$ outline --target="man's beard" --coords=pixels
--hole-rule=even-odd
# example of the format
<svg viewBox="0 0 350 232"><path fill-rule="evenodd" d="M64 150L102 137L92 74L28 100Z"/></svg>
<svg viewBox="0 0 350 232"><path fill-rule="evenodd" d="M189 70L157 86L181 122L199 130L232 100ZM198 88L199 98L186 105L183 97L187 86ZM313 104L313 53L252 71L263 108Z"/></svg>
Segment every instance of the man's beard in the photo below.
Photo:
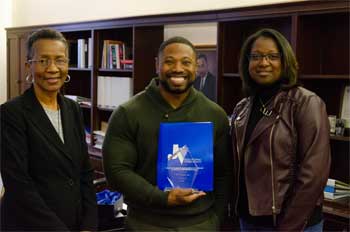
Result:
<svg viewBox="0 0 350 232"><path fill-rule="evenodd" d="M194 79L193 81L189 81L184 89L175 89L171 88L171 87L167 81L170 76L172 76L171 74L167 74L166 76L166 80L160 78L159 82L166 91L173 94L182 94L188 91L194 83ZM189 79L188 76L187 78Z"/></svg>

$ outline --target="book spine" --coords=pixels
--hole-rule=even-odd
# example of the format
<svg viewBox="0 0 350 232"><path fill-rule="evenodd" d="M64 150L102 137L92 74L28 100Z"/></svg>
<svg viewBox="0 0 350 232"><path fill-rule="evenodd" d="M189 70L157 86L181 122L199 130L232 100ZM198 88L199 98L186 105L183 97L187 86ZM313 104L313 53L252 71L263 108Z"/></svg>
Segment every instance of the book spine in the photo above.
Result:
<svg viewBox="0 0 350 232"><path fill-rule="evenodd" d="M336 183L337 182L333 179L330 179L330 177L327 181L327 186L331 186L335 187Z"/></svg>
<svg viewBox="0 0 350 232"><path fill-rule="evenodd" d="M93 47L92 38L88 38L88 67L91 68L92 68L93 64L92 61L93 63Z"/></svg>
<svg viewBox="0 0 350 232"><path fill-rule="evenodd" d="M78 68L85 68L85 39L78 39Z"/></svg>
<svg viewBox="0 0 350 232"><path fill-rule="evenodd" d="M112 64L110 68L115 69L117 68L117 64L116 49L116 45L112 44L113 45L110 45L111 52L111 56Z"/></svg>
<svg viewBox="0 0 350 232"><path fill-rule="evenodd" d="M327 185L324 189L324 192L335 193L335 188L336 187L332 186Z"/></svg>

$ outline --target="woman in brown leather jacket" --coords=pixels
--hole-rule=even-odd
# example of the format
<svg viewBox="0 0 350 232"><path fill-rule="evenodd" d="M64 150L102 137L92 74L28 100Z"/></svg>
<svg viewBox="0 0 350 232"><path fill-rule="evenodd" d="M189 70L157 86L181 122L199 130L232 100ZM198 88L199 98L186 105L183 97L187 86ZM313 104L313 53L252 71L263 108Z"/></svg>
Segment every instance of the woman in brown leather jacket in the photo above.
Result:
<svg viewBox="0 0 350 232"><path fill-rule="evenodd" d="M266 230L273 231L323 231L322 209L323 191L326 184L329 172L330 162L329 125L325 104L316 94L297 85L297 61L290 45L283 35L272 29L262 29L249 37L242 47L239 67L241 77L243 81L243 90L247 97L237 104L232 115L232 134L236 173L235 180L235 187L238 191L235 203L235 207L239 216L242 231Z"/></svg>

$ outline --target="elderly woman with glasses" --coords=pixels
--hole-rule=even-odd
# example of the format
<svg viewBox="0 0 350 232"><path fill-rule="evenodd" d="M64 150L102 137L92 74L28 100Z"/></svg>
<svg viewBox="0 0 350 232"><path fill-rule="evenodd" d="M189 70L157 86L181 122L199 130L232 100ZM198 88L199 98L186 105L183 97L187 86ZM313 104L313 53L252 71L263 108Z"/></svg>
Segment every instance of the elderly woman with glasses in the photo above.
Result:
<svg viewBox="0 0 350 232"><path fill-rule="evenodd" d="M323 222L322 215L323 190L327 181L330 165L329 125L325 103L314 93L297 85L297 62L289 42L278 31L271 29L262 29L249 37L245 42L241 50L239 67L243 85L243 91L246 97L236 105L232 117L232 138L236 169L235 188L237 192L235 206L240 219L241 231L322 231Z"/></svg>
<svg viewBox="0 0 350 232"><path fill-rule="evenodd" d="M7 102L1 106L1 170L5 191L1 204L1 229L5 231L10 230L23 231L27 230L42 231L57 230L61 231L74 230L97 230L97 212L93 182L93 170L90 165L88 156L81 111L78 105L60 94L60 89L65 82L69 81L68 68L68 43L61 33L51 29L42 29L30 35L27 42L27 58L26 67L28 71L27 81L32 82L32 86L21 95Z"/></svg>

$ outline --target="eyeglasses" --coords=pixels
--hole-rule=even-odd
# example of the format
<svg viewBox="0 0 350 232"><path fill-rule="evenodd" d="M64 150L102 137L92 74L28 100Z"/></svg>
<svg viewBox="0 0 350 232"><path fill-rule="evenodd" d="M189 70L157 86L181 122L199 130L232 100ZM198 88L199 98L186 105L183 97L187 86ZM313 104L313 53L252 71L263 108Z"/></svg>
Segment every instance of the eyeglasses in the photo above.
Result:
<svg viewBox="0 0 350 232"><path fill-rule="evenodd" d="M260 54L258 53L250 53L252 54L248 55L248 60L251 61L258 62L256 61L261 61L266 57L268 61L279 61L281 58L281 54L279 53Z"/></svg>
<svg viewBox="0 0 350 232"><path fill-rule="evenodd" d="M45 68L52 64L53 61L54 63L57 67L63 67L67 65L69 61L69 59L63 58L59 58L54 60L48 59L31 60L28 60L29 63L33 63L31 62L37 63L41 66Z"/></svg>

